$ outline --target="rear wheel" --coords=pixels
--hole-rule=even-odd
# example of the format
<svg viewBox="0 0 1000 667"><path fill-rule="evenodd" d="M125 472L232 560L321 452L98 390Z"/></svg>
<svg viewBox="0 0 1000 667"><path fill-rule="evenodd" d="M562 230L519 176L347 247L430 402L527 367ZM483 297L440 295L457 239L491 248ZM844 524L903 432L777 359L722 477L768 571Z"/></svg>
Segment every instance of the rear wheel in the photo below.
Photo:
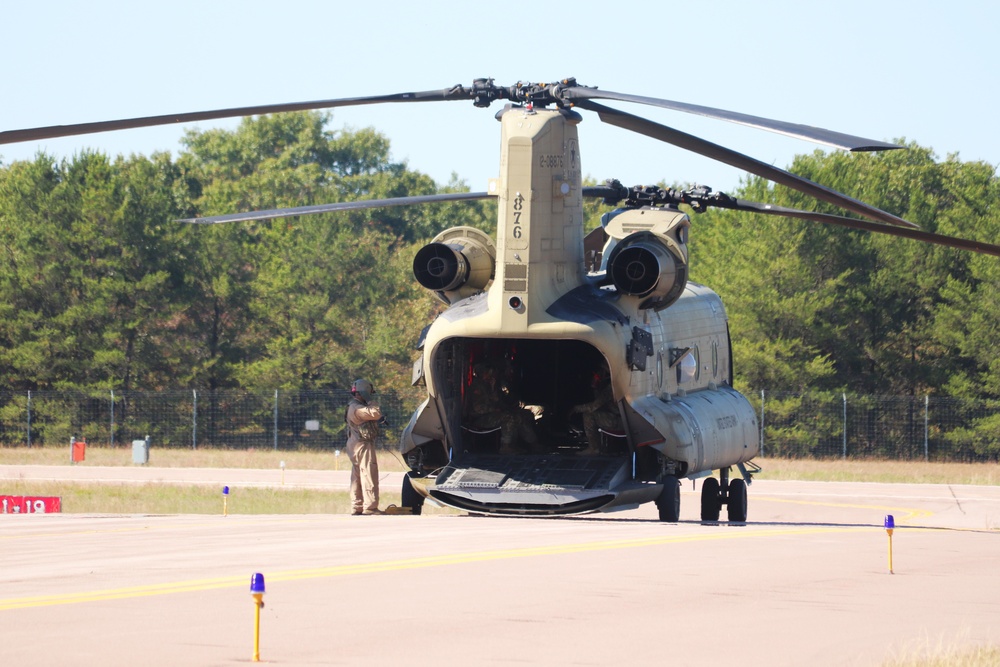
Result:
<svg viewBox="0 0 1000 667"><path fill-rule="evenodd" d="M663 488L656 502L659 513L659 517L660 521L675 523L679 521L680 505L680 480L675 477L668 477L663 480Z"/></svg>
<svg viewBox="0 0 1000 667"><path fill-rule="evenodd" d="M730 522L745 522L747 518L748 501L747 498L747 487L744 479L734 479L729 483L728 504L728 517Z"/></svg>
<svg viewBox="0 0 1000 667"><path fill-rule="evenodd" d="M701 493L701 521L714 522L719 520L722 502L721 501L719 480L714 477L707 477L703 483Z"/></svg>
<svg viewBox="0 0 1000 667"><path fill-rule="evenodd" d="M422 507L425 499L413 488L409 475L403 477L401 493L401 505L404 507L410 507L413 515L420 515L422 511Z"/></svg>

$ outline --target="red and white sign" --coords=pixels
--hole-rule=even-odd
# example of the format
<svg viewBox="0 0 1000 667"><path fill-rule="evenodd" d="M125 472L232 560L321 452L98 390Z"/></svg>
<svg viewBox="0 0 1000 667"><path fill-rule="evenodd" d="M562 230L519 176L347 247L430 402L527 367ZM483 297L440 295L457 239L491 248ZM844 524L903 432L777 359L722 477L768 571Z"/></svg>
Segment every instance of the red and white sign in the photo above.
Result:
<svg viewBox="0 0 1000 667"><path fill-rule="evenodd" d="M40 497L22 496L0 495L0 513L5 514L54 513L61 512L61 497Z"/></svg>

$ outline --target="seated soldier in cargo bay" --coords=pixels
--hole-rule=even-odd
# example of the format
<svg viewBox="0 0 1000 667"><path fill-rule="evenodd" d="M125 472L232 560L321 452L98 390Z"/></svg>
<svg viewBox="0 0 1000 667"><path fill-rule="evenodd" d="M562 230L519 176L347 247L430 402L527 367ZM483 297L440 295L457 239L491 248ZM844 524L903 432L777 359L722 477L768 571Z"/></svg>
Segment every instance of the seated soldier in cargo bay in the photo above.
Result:
<svg viewBox="0 0 1000 667"><path fill-rule="evenodd" d="M481 432L500 429L500 439L499 454L511 454L516 452L516 445L523 443L533 448L538 445L538 437L535 431L534 416L531 411L519 405L497 379L496 369L487 362L478 362L473 369L473 377L469 389L465 425L472 430Z"/></svg>

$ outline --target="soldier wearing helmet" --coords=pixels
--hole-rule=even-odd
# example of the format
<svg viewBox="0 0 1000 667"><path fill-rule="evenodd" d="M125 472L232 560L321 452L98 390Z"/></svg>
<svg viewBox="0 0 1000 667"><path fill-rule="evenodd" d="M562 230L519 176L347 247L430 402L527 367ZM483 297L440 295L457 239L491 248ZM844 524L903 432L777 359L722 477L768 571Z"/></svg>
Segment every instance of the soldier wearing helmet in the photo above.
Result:
<svg viewBox="0 0 1000 667"><path fill-rule="evenodd" d="M513 454L517 451L514 445L522 443L533 449L538 447L538 437L535 431L535 419L533 413L510 396L509 388L503 382L498 382L496 369L487 362L481 362L474 365L472 382L469 389L467 420L468 426L478 429L489 429L500 428L500 454Z"/></svg>
<svg viewBox="0 0 1000 667"><path fill-rule="evenodd" d="M581 414L588 447L579 453L583 455L601 454L601 430L620 430L622 426L620 414L615 400L608 367L604 366L596 370L590 383L594 399L589 402L574 406L570 411L569 415Z"/></svg>
<svg viewBox="0 0 1000 667"><path fill-rule="evenodd" d="M384 420L380 407L373 399L375 390L371 382L365 379L358 379L352 385L351 390L352 398L347 407L345 418L348 428L347 453L352 465L351 476L351 498L353 515L379 515L384 513L379 507L379 475L376 454L376 442L379 435L379 426Z"/></svg>

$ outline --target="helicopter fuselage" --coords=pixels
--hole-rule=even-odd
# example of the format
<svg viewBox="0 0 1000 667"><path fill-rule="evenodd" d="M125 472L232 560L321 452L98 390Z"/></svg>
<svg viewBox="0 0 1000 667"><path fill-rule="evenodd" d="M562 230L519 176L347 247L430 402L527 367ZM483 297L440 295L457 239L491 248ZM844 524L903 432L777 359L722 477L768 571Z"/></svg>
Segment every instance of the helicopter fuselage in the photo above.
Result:
<svg viewBox="0 0 1000 667"><path fill-rule="evenodd" d="M602 261L588 268L584 250L584 221L577 113L513 107L502 113L501 177L490 184L499 204L496 247L483 234L467 228L449 229L418 254L414 268L419 281L451 305L426 331L415 376L426 385L428 396L404 430L401 448L414 470L409 482L419 495L462 509L498 514L572 514L658 501L675 480L747 462L757 453L757 422L747 399L733 389L727 319L720 297L708 288L687 282L687 215L676 209L626 211L608 220ZM614 399L599 408L595 399L603 382Z"/></svg>

